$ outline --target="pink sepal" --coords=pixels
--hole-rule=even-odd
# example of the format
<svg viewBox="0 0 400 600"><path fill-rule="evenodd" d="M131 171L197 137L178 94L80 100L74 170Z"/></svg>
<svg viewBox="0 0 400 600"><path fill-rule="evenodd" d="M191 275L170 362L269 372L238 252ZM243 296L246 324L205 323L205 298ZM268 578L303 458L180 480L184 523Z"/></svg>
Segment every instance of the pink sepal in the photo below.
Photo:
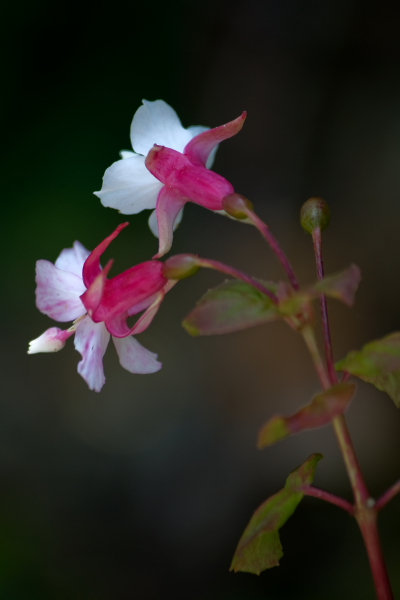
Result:
<svg viewBox="0 0 400 600"><path fill-rule="evenodd" d="M120 315L128 314L127 311L150 296L159 291L166 284L166 279L162 272L162 263L155 261L147 261L136 266L105 282L102 298L96 309L93 313L92 318L95 322L103 321L107 324L112 319ZM86 306L84 297L82 301Z"/></svg>
<svg viewBox="0 0 400 600"><path fill-rule="evenodd" d="M194 137L186 146L184 150L184 153L189 159L193 165L205 167L209 156L213 149L221 142L237 134L242 128L247 115L244 111L238 118L224 125L206 131Z"/></svg>
<svg viewBox="0 0 400 600"><path fill-rule="evenodd" d="M107 264L105 268L97 275L86 292L80 296L81 301L84 306L87 310L88 314L92 317L99 305L103 296L105 286L106 282L106 277L112 266L114 261L111 259Z"/></svg>
<svg viewBox="0 0 400 600"><path fill-rule="evenodd" d="M158 224L159 240L159 248L158 252L153 258L159 258L166 254L171 249L173 238L173 233L175 222L181 210L189 199L182 195L178 190L164 186L159 193L157 203L156 212Z"/></svg>
<svg viewBox="0 0 400 600"><path fill-rule="evenodd" d="M137 304L125 313L117 316L106 323L108 331L116 338L122 338L127 336L140 334L148 328L157 313L166 293L178 282L175 280L169 280L160 291L144 302ZM142 310L146 310L145 311L131 328L128 327L127 322L127 318L136 314Z"/></svg>
<svg viewBox="0 0 400 600"><path fill-rule="evenodd" d="M136 304L141 304L160 290L165 285L167 281L162 272L162 263L155 261L148 261L140 264L110 279L106 277L112 265L112 260L108 263L104 270L101 270L100 257L111 242L129 223L123 223L95 249L85 262L83 269L83 277L89 284L87 291L80 296L82 303L95 323L104 322L110 332L119 337L130 334L126 322L128 311L133 309Z"/></svg>
<svg viewBox="0 0 400 600"><path fill-rule="evenodd" d="M173 172L171 178L171 185L183 195L193 202L211 210L223 210L223 199L234 192L232 184L220 175L204 167L191 166L180 171Z"/></svg>
<svg viewBox="0 0 400 600"><path fill-rule="evenodd" d="M86 260L83 267L83 282L88 289L94 280L102 271L100 262L100 258L110 244L129 223L125 222L117 227L115 231L104 240L94 249Z"/></svg>
<svg viewBox="0 0 400 600"><path fill-rule="evenodd" d="M205 167L192 164L187 156L169 148L162 146L154 145L147 157L145 163L150 172L166 186L159 191L156 210L158 219L158 207L160 202L165 199L164 194L170 194L175 197L177 192L188 201L189 200L212 210L222 210L224 197L234 192L233 186L223 177ZM161 238L160 221L158 225Z"/></svg>

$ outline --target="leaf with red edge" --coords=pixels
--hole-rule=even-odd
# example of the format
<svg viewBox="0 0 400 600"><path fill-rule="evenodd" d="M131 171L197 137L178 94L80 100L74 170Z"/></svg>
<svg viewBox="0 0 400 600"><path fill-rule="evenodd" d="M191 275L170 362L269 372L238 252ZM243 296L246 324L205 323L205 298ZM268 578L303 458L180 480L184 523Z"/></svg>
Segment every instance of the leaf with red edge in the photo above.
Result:
<svg viewBox="0 0 400 600"><path fill-rule="evenodd" d="M373 385L380 390L386 392L394 402L397 407L400 408L400 332L395 332L379 340L373 341L367 344L359 351L352 351L343 359L336 364L336 369L340 371L346 371Z"/></svg>
<svg viewBox="0 0 400 600"><path fill-rule="evenodd" d="M298 433L307 429L312 429L321 427L330 423L333 418L345 412L354 396L356 387L353 383L341 383L316 396L309 405L305 406L292 416L286 417L278 415L271 418L264 426L260 432L258 440L258 447L261 448L272 445L292 434Z"/></svg>
<svg viewBox="0 0 400 600"><path fill-rule="evenodd" d="M353 306L356 291L361 280L361 271L356 265L352 264L350 267L341 272L324 278L313 286L313 290L335 299L339 300L349 306Z"/></svg>
<svg viewBox="0 0 400 600"><path fill-rule="evenodd" d="M235 280L229 280L215 288L210 290L199 300L194 309L183 322L184 327L192 336L203 335L224 334L240 330L281 318L280 312L270 298L252 286L243 282ZM276 284L262 282L270 291L276 292Z"/></svg>
<svg viewBox="0 0 400 600"><path fill-rule="evenodd" d="M301 490L312 483L317 463L324 457L320 454L313 454L299 467L290 474L283 489L264 502L255 512L244 532L238 544L231 566L231 570L259 574L264 570L278 565L283 553L279 535L279 530L294 512L304 495Z"/></svg>

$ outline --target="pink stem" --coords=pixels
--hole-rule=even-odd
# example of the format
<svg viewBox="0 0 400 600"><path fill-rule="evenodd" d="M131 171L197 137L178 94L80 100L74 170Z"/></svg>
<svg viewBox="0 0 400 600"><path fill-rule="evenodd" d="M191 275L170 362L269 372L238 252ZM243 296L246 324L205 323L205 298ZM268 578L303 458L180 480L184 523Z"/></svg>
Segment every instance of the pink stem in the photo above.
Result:
<svg viewBox="0 0 400 600"><path fill-rule="evenodd" d="M375 505L375 510L378 511L382 509L389 501L399 493L400 493L400 480L398 480L395 484L388 489L377 501Z"/></svg>
<svg viewBox="0 0 400 600"><path fill-rule="evenodd" d="M372 508L363 507L358 513L356 511L355 515L363 536L364 542L366 546L378 600L394 600L393 594L382 550L377 524L377 516L376 507Z"/></svg>
<svg viewBox="0 0 400 600"><path fill-rule="evenodd" d="M364 480L359 462L356 455L354 447L346 421L343 415L339 415L333 419L333 424L337 439L343 455L346 467L352 487L357 507L364 505L370 499L370 495Z"/></svg>
<svg viewBox="0 0 400 600"><path fill-rule="evenodd" d="M351 515L354 516L354 508L352 504L346 500L342 498L313 486L306 486L301 488L301 492L308 496L312 496L324 500L340 507L346 511Z"/></svg>
<svg viewBox="0 0 400 600"><path fill-rule="evenodd" d="M206 268L210 268L221 272L231 276L244 282L254 287L270 298L274 303L274 304L278 304L278 299L275 294L255 279L248 275L230 266L215 260L199 258L197 264L201 267Z"/></svg>
<svg viewBox="0 0 400 600"><path fill-rule="evenodd" d="M326 357L329 376L332 384L338 383L337 376L334 364L333 352L332 347L326 295L322 294L320 296L320 302L323 330L325 350ZM314 244L314 249L316 260L317 275L319 280L324 279L324 269L322 251L322 240L320 227L314 229L312 236Z"/></svg>
<svg viewBox="0 0 400 600"><path fill-rule="evenodd" d="M269 229L268 225L263 222L251 209L247 208L245 212L249 218L261 233L268 243L282 265L294 290L299 290L299 285L293 269L289 260L278 242Z"/></svg>
<svg viewBox="0 0 400 600"><path fill-rule="evenodd" d="M344 415L339 415L332 420L337 439L343 456L354 494L355 502L354 515L359 525L365 544L373 577L378 600L394 600L380 541L377 525L377 514L376 505L371 507L370 503L371 499L359 464ZM333 386L338 380L334 365L326 297L321 294L321 311L323 326L325 350L328 373L321 381L325 386L327 376ZM313 232L313 236L318 278L322 279L324 275L321 232L317 227Z"/></svg>

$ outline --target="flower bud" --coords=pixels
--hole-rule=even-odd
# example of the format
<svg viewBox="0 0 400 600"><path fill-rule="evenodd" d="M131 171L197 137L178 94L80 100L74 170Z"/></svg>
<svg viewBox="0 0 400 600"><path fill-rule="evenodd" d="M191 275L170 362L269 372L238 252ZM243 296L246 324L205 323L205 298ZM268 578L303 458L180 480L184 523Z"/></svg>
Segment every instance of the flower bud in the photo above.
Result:
<svg viewBox="0 0 400 600"><path fill-rule="evenodd" d="M166 260L163 266L163 274L166 278L176 280L184 279L196 273L199 269L198 259L195 255L189 254L182 254L173 256Z"/></svg>
<svg viewBox="0 0 400 600"><path fill-rule="evenodd" d="M233 193L226 196L222 201L224 210L231 216L237 219L242 220L248 218L247 210L253 211L253 204L245 197L237 193Z"/></svg>
<svg viewBox="0 0 400 600"><path fill-rule="evenodd" d="M300 220L302 228L309 234L313 234L314 230L318 228L322 231L329 225L330 219L330 212L328 204L320 197L312 197L303 204L300 215Z"/></svg>

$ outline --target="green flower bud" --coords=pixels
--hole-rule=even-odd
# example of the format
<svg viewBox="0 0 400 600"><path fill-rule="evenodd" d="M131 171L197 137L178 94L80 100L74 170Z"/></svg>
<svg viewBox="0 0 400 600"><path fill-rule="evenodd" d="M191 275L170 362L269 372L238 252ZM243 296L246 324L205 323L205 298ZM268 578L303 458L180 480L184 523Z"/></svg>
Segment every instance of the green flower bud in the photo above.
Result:
<svg viewBox="0 0 400 600"><path fill-rule="evenodd" d="M195 255L189 254L181 254L170 257L163 265L163 275L169 279L178 280L186 278L196 273L199 269L198 259Z"/></svg>
<svg viewBox="0 0 400 600"><path fill-rule="evenodd" d="M232 193L224 198L222 203L224 210L231 216L237 219L246 219L248 216L246 209L252 211L253 211L253 205L248 199L241 195L236 193Z"/></svg>
<svg viewBox="0 0 400 600"><path fill-rule="evenodd" d="M302 228L308 233L312 235L315 229L320 228L321 231L325 229L329 224L330 220L330 212L328 204L320 197L312 197L303 204L300 215L300 220Z"/></svg>

